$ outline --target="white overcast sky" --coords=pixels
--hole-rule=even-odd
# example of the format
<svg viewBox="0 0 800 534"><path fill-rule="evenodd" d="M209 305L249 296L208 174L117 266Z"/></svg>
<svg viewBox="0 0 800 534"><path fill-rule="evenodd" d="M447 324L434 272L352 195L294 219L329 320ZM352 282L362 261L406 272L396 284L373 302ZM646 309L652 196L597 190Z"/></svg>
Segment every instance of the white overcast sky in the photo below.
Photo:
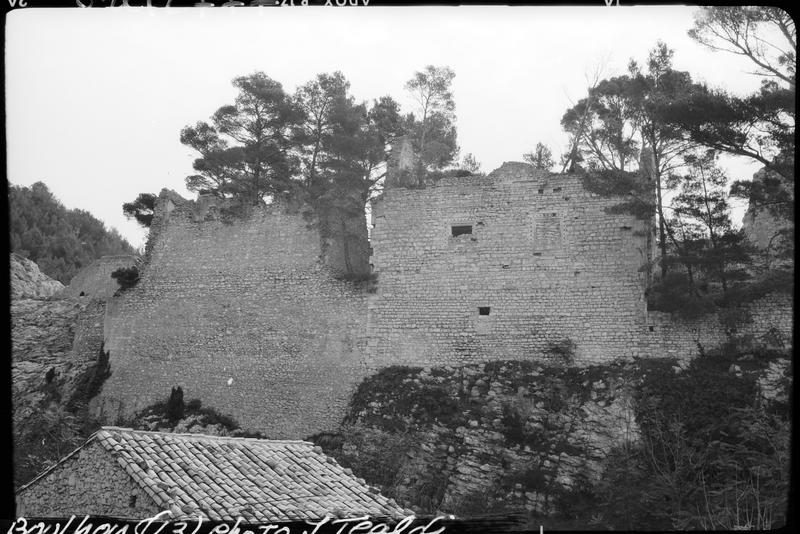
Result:
<svg viewBox="0 0 800 534"><path fill-rule="evenodd" d="M630 57L642 61L659 38L675 50L674 66L709 84L741 94L757 90L760 78L747 73L753 68L741 58L703 48L688 37L696 7L606 7L600 0L598 8L517 6L342 8L186 8L24 9L11 12L7 18L6 45L7 160L9 183L20 186L43 180L67 208L83 208L121 232L136 247L143 245L145 232L121 214L121 205L141 192L158 193L164 186L192 199L183 186L196 154L178 141L181 128L209 116L236 96L230 80L258 70L281 82L288 93L320 72L342 71L351 83L351 93L360 101L391 94L408 110L412 110L403 83L427 64L450 66L456 73L454 90L461 155L472 152L487 172L521 156L541 140L559 155L567 142L559 124L563 112L586 93L586 76L597 64L605 64L604 76L623 74ZM746 179L759 167L737 159L726 164L733 178Z"/></svg>

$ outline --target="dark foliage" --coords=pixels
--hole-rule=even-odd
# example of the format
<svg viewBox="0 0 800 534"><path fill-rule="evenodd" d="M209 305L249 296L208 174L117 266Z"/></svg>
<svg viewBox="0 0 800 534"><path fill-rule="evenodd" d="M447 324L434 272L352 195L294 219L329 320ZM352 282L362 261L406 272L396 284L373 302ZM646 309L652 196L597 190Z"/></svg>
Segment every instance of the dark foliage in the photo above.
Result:
<svg viewBox="0 0 800 534"><path fill-rule="evenodd" d="M116 270L111 273L111 277L117 280L121 291L127 290L135 286L139 280L139 272L136 266L130 267L123 267Z"/></svg>
<svg viewBox="0 0 800 534"><path fill-rule="evenodd" d="M544 352L554 357L558 362L569 365L574 361L576 345L574 341L568 338L564 338L557 341L550 342Z"/></svg>
<svg viewBox="0 0 800 534"><path fill-rule="evenodd" d="M171 422L175 423L184 417L185 405L183 398L183 389L179 386L172 388L171 393L166 405L165 415Z"/></svg>
<svg viewBox="0 0 800 534"><path fill-rule="evenodd" d="M148 430L154 425L159 431L173 431L180 422L192 418L196 424L203 426L219 426L231 435L238 437L259 438L267 438L263 433L243 430L236 419L228 415L221 414L213 408L203 407L201 400L197 399L192 399L187 402L184 401L182 388L172 388L169 400L155 403L138 412L124 424L131 427Z"/></svg>
<svg viewBox="0 0 800 534"><path fill-rule="evenodd" d="M154 215L155 207L157 196L150 193L140 193L133 202L123 203L123 212L126 217L135 219L142 227L148 228L151 226Z"/></svg>
<svg viewBox="0 0 800 534"><path fill-rule="evenodd" d="M100 422L91 415L88 408L89 401L99 393L105 380L111 375L108 352L101 346L95 366L79 377L80 381L74 387L75 394L69 398L63 398L59 391L60 379L52 369L47 373L41 389L44 395L39 405L39 409L33 412L14 433L14 482L17 487L26 483L84 443L87 438L100 427Z"/></svg>
<svg viewBox="0 0 800 534"><path fill-rule="evenodd" d="M693 360L684 371L676 372L671 361L642 362L643 379L637 395L637 418L642 434L640 442L612 452L605 467L605 477L595 489L596 508L606 523L614 528L692 529L773 528L785 523L788 492L788 434L791 415L788 403L780 400L769 402L760 399L753 371L763 369L772 362L788 356L778 351L763 349L745 350L739 342L732 341L722 347L708 352Z"/></svg>
<svg viewBox="0 0 800 534"><path fill-rule="evenodd" d="M349 412L345 422L354 422L362 413L366 413L369 421L377 427L395 431L409 429L408 425L428 425L438 420L443 421L460 414L459 402L451 397L447 390L443 387L421 385L413 376L420 371L420 368L393 366L384 369L362 381L351 399ZM385 406L381 416L376 416L370 413L368 403L377 401Z"/></svg>
<svg viewBox="0 0 800 534"><path fill-rule="evenodd" d="M211 123L201 122L185 127L180 134L180 141L200 153L193 165L196 174L186 177L186 187L191 191L210 191L219 196L237 198L251 205L260 204L267 195L284 198L292 195L297 185L293 179L299 164L298 158L292 153L291 130L301 119L301 113L284 91L281 84L260 71L249 75L237 77L232 82L238 93L233 104L220 107L211 118Z"/></svg>
<svg viewBox="0 0 800 534"><path fill-rule="evenodd" d="M103 223L86 211L76 209L68 210L55 198L44 183L38 182L29 187L9 186L9 223L11 250L37 263L42 272L66 285L79 270L102 256L109 255L134 254L136 250L114 229L107 229Z"/></svg>

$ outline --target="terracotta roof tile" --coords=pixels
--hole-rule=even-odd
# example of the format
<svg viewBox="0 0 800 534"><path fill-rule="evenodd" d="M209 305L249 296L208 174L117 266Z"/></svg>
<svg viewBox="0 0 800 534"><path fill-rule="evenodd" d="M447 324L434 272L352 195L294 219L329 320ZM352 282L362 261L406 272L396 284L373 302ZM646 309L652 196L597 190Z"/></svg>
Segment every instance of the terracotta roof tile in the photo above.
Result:
<svg viewBox="0 0 800 534"><path fill-rule="evenodd" d="M304 441L281 441L141 431L114 427L104 427L89 439L98 441L148 494L164 509L171 509L175 518L189 518L201 513L208 519L232 521L241 516L247 521L282 521L320 518L339 510L349 516L400 517L406 514L395 502L386 498L332 459L323 454L320 448Z"/></svg>

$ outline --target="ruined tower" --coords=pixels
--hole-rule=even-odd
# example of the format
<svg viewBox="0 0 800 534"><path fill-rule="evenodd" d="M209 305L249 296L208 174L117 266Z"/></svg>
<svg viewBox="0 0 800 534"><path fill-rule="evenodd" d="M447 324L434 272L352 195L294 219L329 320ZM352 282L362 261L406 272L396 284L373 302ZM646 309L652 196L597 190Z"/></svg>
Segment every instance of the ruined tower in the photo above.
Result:
<svg viewBox="0 0 800 534"><path fill-rule="evenodd" d="M400 136L393 145L392 150L387 165L387 172L385 182L385 187L389 188L396 187L418 187L421 183L422 178L420 172L419 157L415 154L411 140L408 136Z"/></svg>

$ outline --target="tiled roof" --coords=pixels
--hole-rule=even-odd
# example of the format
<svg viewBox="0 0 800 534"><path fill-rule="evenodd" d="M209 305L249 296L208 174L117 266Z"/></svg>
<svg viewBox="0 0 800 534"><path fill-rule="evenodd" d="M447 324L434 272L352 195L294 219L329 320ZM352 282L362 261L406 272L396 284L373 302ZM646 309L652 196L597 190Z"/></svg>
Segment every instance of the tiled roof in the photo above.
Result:
<svg viewBox="0 0 800 534"><path fill-rule="evenodd" d="M201 512L207 519L232 521L241 517L247 522L256 523L323 518L326 514L352 517L367 515L374 517L399 517L404 515L404 510L326 455L311 443L303 441L284 441L142 431L105 426L90 438L98 441L163 510L171 510L174 518L196 517Z"/></svg>

